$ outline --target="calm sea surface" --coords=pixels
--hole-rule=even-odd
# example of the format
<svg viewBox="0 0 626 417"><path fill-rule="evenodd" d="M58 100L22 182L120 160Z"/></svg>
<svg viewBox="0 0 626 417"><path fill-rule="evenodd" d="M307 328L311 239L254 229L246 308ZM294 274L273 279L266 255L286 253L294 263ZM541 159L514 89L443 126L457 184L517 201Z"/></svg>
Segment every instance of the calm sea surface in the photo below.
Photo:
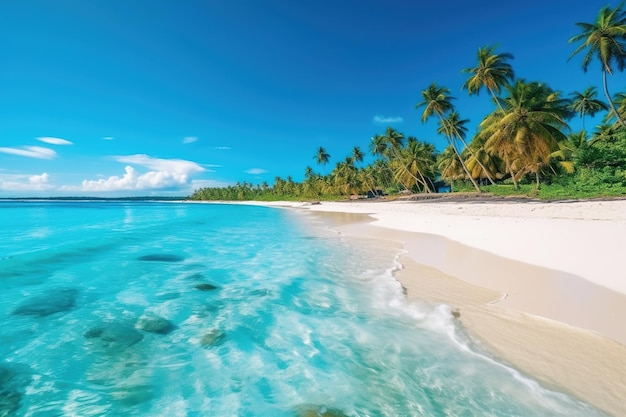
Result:
<svg viewBox="0 0 626 417"><path fill-rule="evenodd" d="M0 416L481 416L546 416L591 417L601 413L561 393L549 391L473 346L444 306L430 307L407 303L391 272L397 267L398 249L340 236L315 217L296 211L247 206L173 203L24 201L0 204Z"/></svg>

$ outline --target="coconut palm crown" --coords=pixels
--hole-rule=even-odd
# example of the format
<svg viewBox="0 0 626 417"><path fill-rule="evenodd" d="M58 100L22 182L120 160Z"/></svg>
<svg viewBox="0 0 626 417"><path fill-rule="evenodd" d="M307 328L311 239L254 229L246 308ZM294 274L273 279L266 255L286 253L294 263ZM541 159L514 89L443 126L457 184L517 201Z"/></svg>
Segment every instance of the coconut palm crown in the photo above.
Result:
<svg viewBox="0 0 626 417"><path fill-rule="evenodd" d="M514 58L511 53L495 53L497 46L486 46L478 49L477 55L478 61L478 66L471 68L466 68L460 71L471 75L463 84L462 89L467 90L470 95L478 94L483 87L487 89L491 94L495 103L500 106L497 97L500 93L502 88L514 80L514 72L511 65L506 61Z"/></svg>
<svg viewBox="0 0 626 417"><path fill-rule="evenodd" d="M582 68L585 73L591 61L596 58L600 61L602 70L604 91L611 108L621 124L626 127L623 119L616 111L607 86L607 74L612 75L615 65L619 71L623 71L626 66L626 12L622 9L623 2L614 9L607 5L601 8L594 23L575 23L583 32L569 39L569 43L581 42L579 46L570 55L569 59L581 52L585 51L582 63Z"/></svg>

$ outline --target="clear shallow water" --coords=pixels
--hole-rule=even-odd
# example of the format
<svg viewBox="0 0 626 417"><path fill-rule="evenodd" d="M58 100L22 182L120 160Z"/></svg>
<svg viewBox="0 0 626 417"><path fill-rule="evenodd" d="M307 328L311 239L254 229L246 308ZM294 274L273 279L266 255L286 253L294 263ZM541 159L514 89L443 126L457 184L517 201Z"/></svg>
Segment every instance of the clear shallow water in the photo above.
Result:
<svg viewBox="0 0 626 417"><path fill-rule="evenodd" d="M0 416L319 416L599 416L603 414L566 395L550 391L475 349L454 322L445 306L433 308L405 303L401 288L392 276L399 249L364 240L342 238L305 213L258 207L169 203L61 202L0 202Z"/></svg>

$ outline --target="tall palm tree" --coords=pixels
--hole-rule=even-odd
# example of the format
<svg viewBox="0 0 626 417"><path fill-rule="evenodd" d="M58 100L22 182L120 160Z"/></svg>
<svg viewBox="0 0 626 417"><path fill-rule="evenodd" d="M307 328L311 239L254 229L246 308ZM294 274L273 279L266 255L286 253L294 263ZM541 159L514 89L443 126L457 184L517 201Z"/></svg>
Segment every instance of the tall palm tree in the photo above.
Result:
<svg viewBox="0 0 626 417"><path fill-rule="evenodd" d="M514 85L507 87L509 95L503 99L504 111L497 111L488 116L480 125L480 129L487 129L490 133L485 145L486 150L502 158L516 188L518 188L517 179L527 172L532 172L536 174L536 183L539 188L539 171L541 167L548 164L552 153L559 149L558 143L567 139L562 130L570 129L564 119L570 114L567 101L560 98L558 93L543 84L535 82L527 83L523 80L518 80Z"/></svg>
<svg viewBox="0 0 626 417"><path fill-rule="evenodd" d="M595 56L601 62L603 81L603 88L609 104L613 112L622 126L626 127L624 120L616 110L608 90L607 81L607 74L613 75L613 65L616 65L619 71L623 71L626 65L626 13L622 10L623 2L613 9L607 5L601 8L594 23L579 22L575 24L582 29L581 33L569 39L569 43L582 42L569 57L570 60L574 55L586 50L582 63L582 68L585 73L591 61Z"/></svg>
<svg viewBox="0 0 626 417"><path fill-rule="evenodd" d="M422 101L415 105L416 109L424 107L421 119L422 123L426 122L426 120L433 116L437 116L441 119L443 115L454 109L452 102L455 98L449 95L450 91L447 87L438 87L435 81L426 88L428 89L421 91Z"/></svg>
<svg viewBox="0 0 626 417"><path fill-rule="evenodd" d="M317 151L313 158L315 159L318 165L320 165L324 166L329 162L330 156L324 148L320 146Z"/></svg>
<svg viewBox="0 0 626 417"><path fill-rule="evenodd" d="M490 92L495 103L502 109L496 94L500 94L501 88L513 81L514 77L514 72L511 65L506 60L513 59L513 55L509 53L495 53L496 46L487 46L477 49L478 66L464 69L460 72L472 74L463 84L462 89L467 90L470 96L479 93L483 86Z"/></svg>
<svg viewBox="0 0 626 417"><path fill-rule="evenodd" d="M439 127L438 132L443 133L449 143L452 147L459 160L460 163L476 190L480 193L480 188L467 169L456 146L456 140L458 137L451 121L446 121L445 115L454 111L454 107L452 103L455 97L450 96L450 90L445 87L438 87L435 81L428 88L421 93L422 101L416 104L416 108L424 107L421 119L423 123L429 118L433 116L437 116L439 120Z"/></svg>
<svg viewBox="0 0 626 417"><path fill-rule="evenodd" d="M596 87L590 86L582 92L575 91L570 94L572 97L571 109L580 115L582 122L582 130L585 131L584 117L588 115L592 117L597 113L603 110L608 110L608 106L602 101L596 98L597 96Z"/></svg>

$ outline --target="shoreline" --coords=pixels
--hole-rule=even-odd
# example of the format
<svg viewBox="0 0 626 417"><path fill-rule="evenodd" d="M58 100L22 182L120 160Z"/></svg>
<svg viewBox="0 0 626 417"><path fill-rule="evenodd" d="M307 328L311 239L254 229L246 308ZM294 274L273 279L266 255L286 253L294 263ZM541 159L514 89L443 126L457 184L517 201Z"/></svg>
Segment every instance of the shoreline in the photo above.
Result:
<svg viewBox="0 0 626 417"><path fill-rule="evenodd" d="M351 236L400 241L407 252L400 259L403 268L394 274L405 289L408 301L418 300L449 305L460 325L482 348L551 389L568 393L614 416L626 415L626 330L619 319L626 314L626 286L620 278L620 238L626 236L626 200L605 202L550 203L378 202L336 202L311 205L292 203L258 203L264 206L301 208L328 219L340 233ZM539 229L543 240L539 246L550 255L537 259L537 250L521 251ZM595 265L592 254L605 253L603 265ZM506 242L507 231L518 237L507 246L498 246ZM585 245L570 239L579 233Z"/></svg>

